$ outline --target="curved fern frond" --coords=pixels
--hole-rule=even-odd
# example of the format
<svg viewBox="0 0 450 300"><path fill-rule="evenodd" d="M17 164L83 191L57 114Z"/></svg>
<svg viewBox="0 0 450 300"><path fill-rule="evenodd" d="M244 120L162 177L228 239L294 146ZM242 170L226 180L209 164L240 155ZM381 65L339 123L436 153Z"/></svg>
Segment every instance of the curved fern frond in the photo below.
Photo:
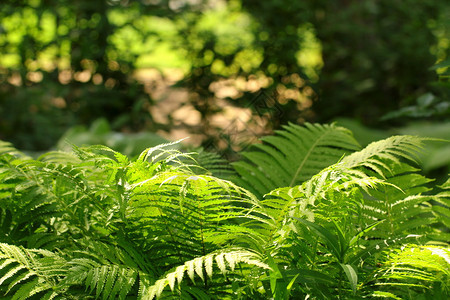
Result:
<svg viewBox="0 0 450 300"><path fill-rule="evenodd" d="M423 147L423 142L428 139L414 136L402 135L404 136L394 136L370 144L362 150L351 154L347 156L342 160L342 164L350 168L365 167L384 177L390 173L390 165L386 162L392 162L399 163L402 158L408 161L417 162L418 159L417 154Z"/></svg>
<svg viewBox="0 0 450 300"><path fill-rule="evenodd" d="M383 154L384 148L378 144L377 150L368 148L352 154L349 160L344 159L340 162L326 168L301 185L276 189L267 194L261 202L265 214L270 217L272 228L268 237L268 244L278 244L279 254L289 262L291 257L302 257L301 262L313 261L319 252L330 253L323 243L317 243L317 239L308 237L312 234L297 223L294 218L306 219L330 234L329 239L334 241L337 250L330 257L341 255L335 259L348 259L358 264L357 257L368 254L354 245L362 245L373 253L382 248L378 244L390 238L385 244L392 244L411 233L420 234L428 232L431 224L437 222L431 215L431 209L428 203L430 196L420 196L421 193L428 191L426 185L430 180L416 173L416 169L399 160L408 154L398 154L402 146L398 146L398 150L391 152L389 149L387 157L395 156L396 161L388 161L385 155L377 156L378 151ZM366 165L364 159L371 159L378 162L376 168ZM377 171L382 166L387 166L383 171L383 178ZM300 254L292 245L305 249ZM316 251L308 251L312 246ZM369 241L368 236L376 239ZM385 144L392 144L388 139ZM331 267L330 272L335 272Z"/></svg>
<svg viewBox="0 0 450 300"><path fill-rule="evenodd" d="M177 265L196 256L201 256L216 250L222 245L229 241L235 243L240 241L246 243L253 242L249 237L251 229L238 225L243 222L251 220L252 210L257 203L250 193L228 181L205 175L192 175L179 172L166 172L132 185L130 197L128 218L131 222L130 227L134 241L141 243L141 248L148 250L157 265L163 258L167 265ZM258 239L259 235L255 232L253 237Z"/></svg>
<svg viewBox="0 0 450 300"><path fill-rule="evenodd" d="M95 298L110 299L125 299L125 298L133 287L139 272L124 265L106 264L99 263L94 260L86 258L77 258L72 260L68 264L69 266L66 278L62 281L62 285L70 286L71 285L85 285L90 294L95 294Z"/></svg>
<svg viewBox="0 0 450 300"><path fill-rule="evenodd" d="M417 169L404 163L396 162L389 162L389 172L384 180L392 185L384 185L378 188L370 191L370 196L365 197L363 207L361 211L362 220L366 225L378 220L385 220L374 231L370 233L371 237L381 238L390 236L391 238L405 236L409 234L423 234L432 232L432 227L428 226L437 222L436 218L432 214L432 207L430 203L431 196L421 194L431 190L426 186L431 180L417 173Z"/></svg>
<svg viewBox="0 0 450 300"><path fill-rule="evenodd" d="M380 292L389 292L400 297L408 297L428 295L431 299L433 295L441 294L443 297L439 299L446 299L450 294L450 248L435 246L425 246L409 245L407 246L390 252L383 266L379 269L374 277L376 281L375 285Z"/></svg>
<svg viewBox="0 0 450 300"><path fill-rule="evenodd" d="M363 204L363 192L385 185L390 185L383 180L369 176L361 172L350 169L338 163L323 170L306 182L299 186L279 188L274 190L267 194L261 204L266 213L273 221L274 231L279 230L280 226L291 223L293 217L298 218L304 218L311 222L322 220L334 220L340 223L348 222L351 223L356 221L355 218L360 211Z"/></svg>
<svg viewBox="0 0 450 300"><path fill-rule="evenodd" d="M228 249L213 253L190 260L175 268L175 270L167 273L164 277L156 281L152 286L146 287L141 290L141 298L151 300L160 297L166 287L169 286L172 292L176 289L176 283L180 287L184 278L185 278L187 274L191 281L195 282L198 276L204 283L208 277L211 281L213 277L214 266L220 270L220 273L224 275L235 270L236 266L242 263L262 269L270 269L270 267L262 261L260 256L256 253L240 249Z"/></svg>
<svg viewBox="0 0 450 300"><path fill-rule="evenodd" d="M42 250L31 250L8 244L0 243L0 289L5 294L11 296L11 299L27 299L32 296L38 294L45 298L53 294L61 277L65 275L64 266L66 262L63 258L51 252Z"/></svg>
<svg viewBox="0 0 450 300"><path fill-rule="evenodd" d="M293 125L283 126L284 130L276 131L277 135L262 138L263 144L253 145L250 150L242 153L244 160L232 164L240 177L236 179L237 183L253 192L259 197L278 187L295 186L307 180L324 168L336 163L343 155L359 149L359 145L348 129L334 125L307 124L303 126Z"/></svg>

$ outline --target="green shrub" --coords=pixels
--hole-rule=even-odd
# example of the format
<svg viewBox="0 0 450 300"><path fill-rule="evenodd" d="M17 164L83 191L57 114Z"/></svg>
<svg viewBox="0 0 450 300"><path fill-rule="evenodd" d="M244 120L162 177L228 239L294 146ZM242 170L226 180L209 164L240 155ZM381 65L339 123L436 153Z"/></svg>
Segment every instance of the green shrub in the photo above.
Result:
<svg viewBox="0 0 450 300"><path fill-rule="evenodd" d="M163 144L146 150L134 160L105 146L74 147L73 152L49 152L33 160L3 141L0 145L0 294L12 299L143 299L166 298L189 299L357 299L365 298L417 299L446 299L450 293L448 230L450 181L434 189L428 188L429 180L417 172L415 157L426 139L412 136L395 136L371 144L361 150L349 130L333 125L308 125L304 127L290 125L249 150L235 166L235 179L227 180L213 176L206 167L218 157L208 156L209 164L197 164L196 153L184 153L170 148L172 144Z"/></svg>

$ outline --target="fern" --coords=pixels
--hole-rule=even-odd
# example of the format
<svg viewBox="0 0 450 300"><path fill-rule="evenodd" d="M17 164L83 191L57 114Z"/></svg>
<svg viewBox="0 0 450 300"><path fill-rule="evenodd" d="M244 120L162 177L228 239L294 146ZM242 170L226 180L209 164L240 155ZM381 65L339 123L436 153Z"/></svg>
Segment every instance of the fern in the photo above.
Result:
<svg viewBox="0 0 450 300"><path fill-rule="evenodd" d="M27 299L32 296L39 294L43 298L48 298L55 294L55 290L59 278L65 275L64 266L66 262L63 258L51 252L42 250L30 250L12 245L0 243L0 287L6 287L2 290L6 295L10 295L12 299Z"/></svg>
<svg viewBox="0 0 450 300"><path fill-rule="evenodd" d="M374 294L375 296L387 289L395 297L412 297L422 295L426 295L431 298L435 295L448 295L450 287L450 249L445 247L433 246L427 246L410 245L400 249L396 249L389 253L383 265L374 276L374 285L378 287Z"/></svg>
<svg viewBox="0 0 450 300"><path fill-rule="evenodd" d="M341 162L346 166L351 168L360 167L365 167L372 170L382 176L390 171L390 166L384 162L387 161L392 161L398 163L402 158L411 161L417 161L417 154L423 147L423 142L428 139L419 137L405 135L403 136L395 136L379 141L371 143L361 151L352 154L344 158Z"/></svg>
<svg viewBox="0 0 450 300"><path fill-rule="evenodd" d="M262 138L263 144L253 145L250 151L241 153L245 160L233 163L234 168L240 176L236 181L239 185L247 188L260 197L278 187L295 186L307 180L324 168L335 163L345 154L359 149L359 145L348 130L334 125L307 124L303 127L291 124L284 127L284 131L277 131L277 135Z"/></svg>
<svg viewBox="0 0 450 300"><path fill-rule="evenodd" d="M398 136L374 143L360 151L350 132L334 125L307 125L303 127L291 124L243 154L243 160L234 164L236 178L225 180L232 173L217 155L184 153L176 149L176 142L149 148L133 159L104 146L73 147L73 153L49 152L36 159L29 158L6 143L0 143L0 290L9 299L112 299L141 298L208 299L212 298L261 299L328 299L333 298L408 297L407 287L416 295L422 292L430 298L448 296L448 193L448 181L437 190L431 189L432 181L419 174L414 161L425 140L409 136ZM410 257L402 250L415 248L418 256ZM429 246L439 241L441 246ZM418 261L419 254L426 258Z"/></svg>
<svg viewBox="0 0 450 300"><path fill-rule="evenodd" d="M173 265L216 250L227 242L234 240L242 240L247 236L248 230L239 230L237 225L233 231L230 222L237 222L252 212L245 207L252 207L255 200L242 189L229 182L205 175L191 175L178 172L166 172L135 184L131 187L132 191L130 198L129 208L130 232L136 241L140 241L142 248L152 252L152 257L156 262L164 258L166 264Z"/></svg>
<svg viewBox="0 0 450 300"><path fill-rule="evenodd" d="M420 195L430 190L425 186L431 181L418 173L414 173L417 169L404 164L389 162L391 175L385 180L393 185L385 185L376 190L371 191L370 196L365 199L362 213L365 217L366 224L378 220L386 220L378 226L376 230L370 236L379 238L388 236L393 237L405 236L409 234L422 234L426 232L430 233L431 228L429 225L436 223L436 219L431 216L432 211L430 201L432 197L428 196Z"/></svg>
<svg viewBox="0 0 450 300"><path fill-rule="evenodd" d="M85 258L80 258L76 259L72 259L68 264L69 266L65 280L61 283L64 285L85 285L88 291L97 297L101 297L103 299L125 299L126 295L130 292L134 284L138 274L136 270L123 265L109 264L103 264L99 263L94 260Z"/></svg>
<svg viewBox="0 0 450 300"><path fill-rule="evenodd" d="M160 297L166 287L169 286L172 292L174 291L177 282L179 288L182 283L186 273L191 281L195 283L197 275L205 284L208 277L211 280L213 276L213 266L215 265L223 275L227 274L228 270L233 271L238 264L242 263L264 269L270 269L269 266L261 261L261 257L255 253L239 249L227 249L190 260L175 268L175 270L168 273L162 278L156 281L152 286L141 289L141 295L143 299L148 299L150 300L156 297Z"/></svg>
<svg viewBox="0 0 450 300"><path fill-rule="evenodd" d="M194 170L196 174L208 174L220 178L225 179L229 179L236 175L233 168L229 165L228 161L221 157L219 154L211 152L207 152L202 149L200 149L195 157L197 164L202 168L199 170Z"/></svg>
<svg viewBox="0 0 450 300"><path fill-rule="evenodd" d="M406 136L384 140L342 159L342 161L323 170L301 185L276 189L266 195L262 202L263 210L261 214L269 216L271 227L267 245L276 244L277 248L271 247L271 251L277 254L282 263L292 267L295 260L298 269L315 268L319 265L327 266L314 276L322 279L341 276L345 274L355 294L356 282L352 273L365 272L364 268L359 271L355 266L363 259L367 260L376 253L387 247L391 247L398 243L407 242L405 238L409 234L429 235L433 230L430 224L435 224L436 220L431 214L430 196L419 195L430 190L424 186L431 181L416 173L416 169L403 162L402 159L411 159L421 144L421 139ZM309 279L300 275L302 271L293 271L296 277L282 278L288 282L302 277L307 283ZM342 290L340 286L329 285L331 295ZM318 261L317 252L330 254L329 259L326 255ZM325 289L318 284L315 289ZM309 288L315 286L308 282Z"/></svg>

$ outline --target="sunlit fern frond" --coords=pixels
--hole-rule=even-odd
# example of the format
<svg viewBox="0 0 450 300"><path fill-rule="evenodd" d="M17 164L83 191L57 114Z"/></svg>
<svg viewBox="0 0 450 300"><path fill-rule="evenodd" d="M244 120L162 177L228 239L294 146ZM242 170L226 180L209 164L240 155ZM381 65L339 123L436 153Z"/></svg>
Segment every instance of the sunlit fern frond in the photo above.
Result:
<svg viewBox="0 0 450 300"><path fill-rule="evenodd" d="M345 154L359 149L359 145L347 129L333 125L306 124L302 126L291 124L278 131L276 135L262 138L263 143L253 145L250 150L242 153L243 160L232 164L240 177L236 179L237 183L253 192L259 197L278 187L295 186L309 179L323 169L337 162Z"/></svg>
<svg viewBox="0 0 450 300"><path fill-rule="evenodd" d="M234 272L237 267L242 264L255 267L262 269L270 269L268 265L264 263L259 255L253 252L241 249L226 249L192 259L166 273L163 277L150 286L145 286L141 287L140 292L142 299L147 299L151 300L160 297L166 287L169 286L171 291L173 292L184 283L186 275L194 283L199 279L203 282L206 293L209 288L207 281L213 279L214 269L218 268L221 274L226 275ZM244 276L243 269L241 266L238 271Z"/></svg>
<svg viewBox="0 0 450 300"><path fill-rule="evenodd" d="M0 291L12 299L28 299L33 296L40 295L41 299L49 299L57 294L56 290L59 279L65 275L64 265L67 263L62 257L48 251L40 250L27 249L10 244L0 243Z"/></svg>
<svg viewBox="0 0 450 300"><path fill-rule="evenodd" d="M3 154L0 163L0 207L3 211L2 214L8 219L3 219L4 226L0 230L4 234L0 237L0 241L18 244L23 243L22 238L34 233L36 229L47 224L50 217L59 215L58 208L56 202L56 198L52 192L48 193L51 186L44 185L44 179L42 175L43 164L27 157L18 157L8 154Z"/></svg>
<svg viewBox="0 0 450 300"><path fill-rule="evenodd" d="M251 220L252 209L257 203L250 193L230 182L206 175L193 175L180 172L166 172L157 175L132 186L130 196L128 218L131 222L130 229L133 234L133 239L151 254L151 258L157 263L164 261L167 266L176 265L197 256L201 256L216 250L228 242L237 243L241 242L250 243L261 242L252 240L252 238L258 238L258 234L247 227L239 225L243 222Z"/></svg>
<svg viewBox="0 0 450 300"><path fill-rule="evenodd" d="M92 259L86 258L75 258L68 262L68 266L67 275L61 284L68 287L80 285L85 287L88 294L95 295L96 298L109 299L125 299L132 289L138 277L138 271L125 265L119 265L111 263L100 263Z"/></svg>
<svg viewBox="0 0 450 300"><path fill-rule="evenodd" d="M70 252L70 257L67 262L66 267L67 271L66 275L60 283L60 286L70 291L80 290L84 290L86 296L92 296L103 299L123 299L131 297L137 298L139 282L151 280L155 281L159 275L148 262L146 258L138 249L134 249L134 245L120 240L120 237L114 244L90 239L84 239L75 241L73 249Z"/></svg>
<svg viewBox="0 0 450 300"><path fill-rule="evenodd" d="M389 139L350 155L348 161L345 157L339 162L322 170L301 185L276 189L267 194L261 204L266 214L271 217L273 227L269 240L274 243L283 245L284 240L295 227L288 225L296 218L306 219L332 231L338 228L345 228L349 237L362 235L380 239L377 243L393 244L409 234L413 233L418 234L427 233L430 224L435 223L429 203L430 197L420 195L429 190L425 185L431 181L416 173L418 170L401 161L407 156L411 147L416 151L420 145L416 145L414 136L405 138ZM366 232L373 224L377 224L375 229ZM370 164L366 165L363 159L372 160ZM381 145L389 145L393 143L399 145L387 146L387 150ZM307 239L309 245L313 245L315 241ZM376 252L370 243L365 245ZM409 147L411 138L415 146ZM302 236L308 235L308 232L301 232ZM388 162L387 157L396 159ZM383 172L378 172L383 165ZM397 150L391 151L391 146ZM372 166L376 160L376 167Z"/></svg>
<svg viewBox="0 0 450 300"><path fill-rule="evenodd" d="M374 142L370 144L362 150L351 154L347 156L342 160L342 164L350 168L360 168L362 167L367 168L382 176L388 175L390 171L390 164L386 162L394 162L398 163L402 159L415 162L418 158L416 154L423 149L423 144L426 138L404 135L402 136L393 136L386 139Z"/></svg>
<svg viewBox="0 0 450 300"><path fill-rule="evenodd" d="M176 141L162 144L146 149L141 153L137 159L137 161L148 161L152 164L159 162L163 165L170 165L175 167L180 170L191 172L191 168L198 168L198 164L196 163L191 164L190 161L196 161L193 155L197 153L193 152L186 153L177 149L177 145L181 143L185 139L181 139Z"/></svg>
<svg viewBox="0 0 450 300"><path fill-rule="evenodd" d="M428 226L437 222L436 218L432 214L431 196L421 194L431 190L426 186L431 180L419 174L415 168L410 166L405 163L389 161L390 171L385 180L392 185L384 185L370 191L370 195L366 196L364 200L364 204L361 214L364 218L365 225L378 221L383 220L383 222L377 226L376 230L372 231L369 236L378 238L407 236L409 234L418 234L431 233L432 227Z"/></svg>
<svg viewBox="0 0 450 300"><path fill-rule="evenodd" d="M389 293L400 299L412 299L412 297L426 297L423 299L447 299L450 295L450 251L449 247L408 245L399 249L391 250L388 254L384 263L377 271L373 279L373 285L376 290L371 296L378 296L384 293Z"/></svg>
<svg viewBox="0 0 450 300"><path fill-rule="evenodd" d="M293 218L303 218L313 222L320 222L320 219L329 221L333 220L339 223L351 223L358 224L357 219L363 204L363 192L388 184L382 180L348 168L338 163L324 169L312 178L301 185L276 189L267 194L261 202L263 209L273 222L274 227L273 230L279 230L279 227L292 222Z"/></svg>
<svg viewBox="0 0 450 300"><path fill-rule="evenodd" d="M271 192L269 199L277 198L278 193L278 202L282 199L289 202L295 200L290 206L297 209L296 217L306 216L310 220L314 220L314 213L327 219L349 219L345 216L355 216L360 220L352 220L364 228L377 221L387 219L379 226L384 228L380 234L390 236L394 231L401 235L412 229L435 222L427 213L431 213L431 207L428 202L430 198L420 194L429 190L425 185L431 181L421 175L417 174L417 170L401 160L404 159L412 160L415 154L421 147L422 139L409 136L402 136L389 138L372 144L360 151L351 154L332 166L325 168L300 186L291 188L282 188ZM366 198L364 194L372 195ZM388 227L393 227L386 233ZM293 214L292 208L289 214Z"/></svg>

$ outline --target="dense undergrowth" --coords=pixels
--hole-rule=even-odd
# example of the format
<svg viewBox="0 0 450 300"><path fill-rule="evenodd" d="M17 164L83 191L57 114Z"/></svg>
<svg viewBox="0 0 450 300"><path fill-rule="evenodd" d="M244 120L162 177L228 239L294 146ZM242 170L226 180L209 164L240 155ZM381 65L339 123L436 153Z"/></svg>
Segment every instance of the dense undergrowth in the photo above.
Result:
<svg viewBox="0 0 450 300"><path fill-rule="evenodd" d="M416 158L426 139L412 136L396 136L372 143L362 150L348 129L332 125L307 125L303 127L291 124L242 153L242 160L229 165L216 155L203 153L183 153L166 144L147 149L135 160L104 146L74 147L73 152L49 152L34 160L3 141L0 146L0 294L9 299L210 299L448 299L450 292L450 266L449 231L450 181L430 189L432 181L420 174Z"/></svg>

